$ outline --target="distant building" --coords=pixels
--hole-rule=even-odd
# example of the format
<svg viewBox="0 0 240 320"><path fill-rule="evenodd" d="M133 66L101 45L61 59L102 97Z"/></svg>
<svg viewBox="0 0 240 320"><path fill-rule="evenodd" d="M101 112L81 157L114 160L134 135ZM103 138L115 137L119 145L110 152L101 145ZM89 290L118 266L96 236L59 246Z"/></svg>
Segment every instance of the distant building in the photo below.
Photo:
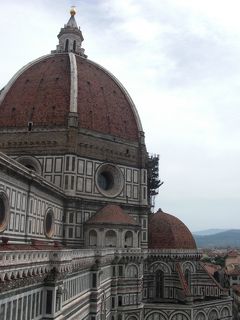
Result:
<svg viewBox="0 0 240 320"><path fill-rule="evenodd" d="M225 260L225 272L228 278L231 294L232 296L232 290L233 286L238 285L240 285L240 255L237 250L232 250L228 252L228 253Z"/></svg>
<svg viewBox="0 0 240 320"><path fill-rule="evenodd" d="M229 268L229 265L231 269L231 265L240 265L240 253L236 250L232 250L228 252L226 257L225 260L225 264L226 268Z"/></svg>
<svg viewBox="0 0 240 320"><path fill-rule="evenodd" d="M239 285L240 283L240 265L231 265L231 266L229 265L226 269L226 273L229 279L229 282L231 288L234 285Z"/></svg>
<svg viewBox="0 0 240 320"><path fill-rule="evenodd" d="M0 320L56 319L103 320L201 320L232 319L232 300L200 261L201 257L191 233L183 223L173 216L161 211L151 215L148 193L148 159L141 122L135 105L124 87L110 72L87 58L82 47L83 36L75 21L75 10L71 9L71 18L58 35L59 43L55 51L32 62L16 73L0 94L0 221L1 240L0 249Z"/></svg>
<svg viewBox="0 0 240 320"><path fill-rule="evenodd" d="M210 273L213 277L215 273L221 270L221 267L218 265L217 265L210 263L204 263L206 270L207 268L208 273Z"/></svg>

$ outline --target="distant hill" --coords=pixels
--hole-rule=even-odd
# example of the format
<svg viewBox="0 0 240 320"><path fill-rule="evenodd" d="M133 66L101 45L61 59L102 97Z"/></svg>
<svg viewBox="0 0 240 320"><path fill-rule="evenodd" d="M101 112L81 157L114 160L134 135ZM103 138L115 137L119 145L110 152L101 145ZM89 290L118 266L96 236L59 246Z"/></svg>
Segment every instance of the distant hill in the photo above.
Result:
<svg viewBox="0 0 240 320"><path fill-rule="evenodd" d="M230 229L205 229L207 230L196 231L192 233L195 235L201 235L199 236L211 235L227 231Z"/></svg>
<svg viewBox="0 0 240 320"><path fill-rule="evenodd" d="M225 248L229 247L236 248L240 248L240 230L238 229L234 229L232 230L228 230L226 231L208 235L199 235L193 234L194 237L198 247L201 248Z"/></svg>

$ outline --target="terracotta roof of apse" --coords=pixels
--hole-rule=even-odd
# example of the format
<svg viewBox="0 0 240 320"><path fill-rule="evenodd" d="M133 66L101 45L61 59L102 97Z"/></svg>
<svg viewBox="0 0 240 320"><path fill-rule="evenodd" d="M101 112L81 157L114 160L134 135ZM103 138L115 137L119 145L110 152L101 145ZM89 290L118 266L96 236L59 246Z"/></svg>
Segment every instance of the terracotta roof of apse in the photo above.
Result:
<svg viewBox="0 0 240 320"><path fill-rule="evenodd" d="M92 217L85 223L90 224L102 224L121 225L125 225L138 226L138 224L130 215L126 213L117 205L109 204L101 209Z"/></svg>
<svg viewBox="0 0 240 320"><path fill-rule="evenodd" d="M191 233L184 223L177 218L167 213L164 213L161 209L156 213L150 215L149 220L149 248L152 249L196 249L196 244L194 239Z"/></svg>

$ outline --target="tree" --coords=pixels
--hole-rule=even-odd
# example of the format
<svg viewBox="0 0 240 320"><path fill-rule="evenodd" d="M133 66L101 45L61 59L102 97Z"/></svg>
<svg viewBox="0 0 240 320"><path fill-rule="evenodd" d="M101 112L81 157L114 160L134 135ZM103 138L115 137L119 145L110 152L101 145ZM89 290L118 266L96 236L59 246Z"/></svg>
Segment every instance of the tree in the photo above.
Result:
<svg viewBox="0 0 240 320"><path fill-rule="evenodd" d="M159 186L160 187L163 183L159 178L159 156L157 155L152 155L148 157L148 167L147 165L148 171L148 201L150 204L152 208L154 208L155 202L155 197L158 193Z"/></svg>

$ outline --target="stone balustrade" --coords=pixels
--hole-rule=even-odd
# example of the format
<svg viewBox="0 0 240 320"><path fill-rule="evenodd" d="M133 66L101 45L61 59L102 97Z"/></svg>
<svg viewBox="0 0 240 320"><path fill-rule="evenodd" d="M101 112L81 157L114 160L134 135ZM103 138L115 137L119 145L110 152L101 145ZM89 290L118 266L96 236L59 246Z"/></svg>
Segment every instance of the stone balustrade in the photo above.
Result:
<svg viewBox="0 0 240 320"><path fill-rule="evenodd" d="M128 253L131 254L135 254L142 253L142 249L140 248L126 248L122 249L118 249L114 251L119 254L124 254L124 255Z"/></svg>
<svg viewBox="0 0 240 320"><path fill-rule="evenodd" d="M114 255L115 251L114 249L109 250L105 249L101 250L83 249L73 249L57 248L59 249L53 248L48 249L34 250L21 250L9 251L11 250L0 251L0 277L1 281L11 280L24 277L47 273L54 267L59 272L68 272L72 270L72 268L77 268L88 263L90 264L94 262L97 257L103 257L111 255Z"/></svg>
<svg viewBox="0 0 240 320"><path fill-rule="evenodd" d="M84 249L68 249L60 247L60 248L53 247L48 249L35 250L33 246L33 250L21 250L9 251L11 250L0 251L0 277L1 281L30 276L37 274L41 274L49 272L53 267L59 272L67 272L71 270L87 264L93 264L97 258L104 258L111 259L111 256L126 257L137 256L139 257L145 254L162 255L200 255L200 253L195 250L152 250L137 248L128 248Z"/></svg>
<svg viewBox="0 0 240 320"><path fill-rule="evenodd" d="M43 251L39 252L39 251L20 250L18 251L1 251L0 254L0 267L7 266L12 266L29 264L34 263L50 262L51 251Z"/></svg>
<svg viewBox="0 0 240 320"><path fill-rule="evenodd" d="M194 249L195 250L191 249L143 249L143 251L142 251L145 257L150 257L154 258L154 257L158 258L160 257L165 258L167 257L173 259L177 259L181 258L188 259L195 259L199 260L201 258L202 254L202 253L200 250Z"/></svg>
<svg viewBox="0 0 240 320"><path fill-rule="evenodd" d="M94 249L60 249L56 250L55 248L47 250L26 250L8 251L8 250L0 252L0 268L7 266L16 266L29 264L58 262L70 262L76 259L83 259L93 257L102 257L115 254L119 255L134 254L140 254L181 255L195 255L200 256L200 252L191 250L157 250L153 249L149 250L147 249L141 250L140 248L116 249Z"/></svg>

